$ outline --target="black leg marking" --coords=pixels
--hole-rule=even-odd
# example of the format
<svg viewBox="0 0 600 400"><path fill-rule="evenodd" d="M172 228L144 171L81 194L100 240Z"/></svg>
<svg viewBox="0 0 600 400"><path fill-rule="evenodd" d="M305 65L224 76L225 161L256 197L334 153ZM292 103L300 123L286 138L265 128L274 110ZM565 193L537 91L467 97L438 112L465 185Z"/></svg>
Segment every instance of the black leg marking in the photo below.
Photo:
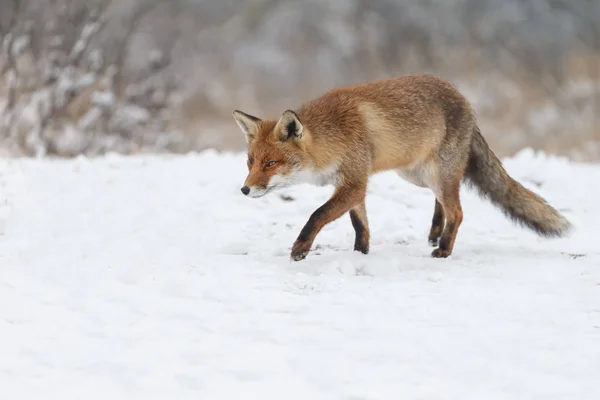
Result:
<svg viewBox="0 0 600 400"><path fill-rule="evenodd" d="M350 216L352 224L356 234L354 248L355 251L359 251L365 254L367 254L369 250L369 239L367 227L363 223L357 211L353 209L354 210L350 210Z"/></svg>
<svg viewBox="0 0 600 400"><path fill-rule="evenodd" d="M428 239L430 246L437 246L441 235L444 228L444 222L445 217L443 208L440 202L436 198L435 204L434 215L433 213L432 223Z"/></svg>
<svg viewBox="0 0 600 400"><path fill-rule="evenodd" d="M439 248L442 250L447 251L450 249L450 245L452 241L453 235L455 231L456 223L455 221L451 221L447 223L447 228L444 232L444 235L442 235L439 244Z"/></svg>
<svg viewBox="0 0 600 400"><path fill-rule="evenodd" d="M298 237L297 236L297 241L304 241L308 240L311 236L316 227L318 221L322 216L325 212L325 206L321 206L311 214L310 218L302 229Z"/></svg>

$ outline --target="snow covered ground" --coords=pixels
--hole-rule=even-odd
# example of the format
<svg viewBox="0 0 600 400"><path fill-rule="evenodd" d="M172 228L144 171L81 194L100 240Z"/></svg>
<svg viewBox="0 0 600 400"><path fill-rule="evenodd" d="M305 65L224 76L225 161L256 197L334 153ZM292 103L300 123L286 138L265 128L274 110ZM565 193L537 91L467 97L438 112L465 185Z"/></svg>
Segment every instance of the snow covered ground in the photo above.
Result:
<svg viewBox="0 0 600 400"><path fill-rule="evenodd" d="M430 192L407 183L391 172L373 177L367 199L372 241L370 255L352 252L354 233L347 215L323 229L305 261L290 262L289 249L311 212L327 199L332 189L305 185L281 192L294 198L287 202L276 193L257 200L244 197L239 191L246 174L244 155L208 152L186 156L113 156L92 160L0 160L0 398L8 399L392 399L600 399L600 249L598 245L600 165L575 164L525 151L504 162L511 175L546 198L577 226L571 238L544 240L510 223L501 213L466 188L461 192L465 216L451 259L432 259L426 239L435 202Z"/></svg>

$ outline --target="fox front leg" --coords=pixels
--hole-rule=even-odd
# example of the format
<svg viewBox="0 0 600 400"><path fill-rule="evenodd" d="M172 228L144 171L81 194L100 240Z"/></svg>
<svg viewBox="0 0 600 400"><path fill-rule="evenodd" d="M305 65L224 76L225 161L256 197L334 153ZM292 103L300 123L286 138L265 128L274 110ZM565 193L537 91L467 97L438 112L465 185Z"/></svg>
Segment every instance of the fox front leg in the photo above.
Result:
<svg viewBox="0 0 600 400"><path fill-rule="evenodd" d="M337 188L331 198L315 211L313 213L301 231L293 245L291 253L291 257L295 262L304 259L308 254L316 236L324 226L340 217L350 210L363 202L366 194L366 184L357 184L355 185L348 185Z"/></svg>

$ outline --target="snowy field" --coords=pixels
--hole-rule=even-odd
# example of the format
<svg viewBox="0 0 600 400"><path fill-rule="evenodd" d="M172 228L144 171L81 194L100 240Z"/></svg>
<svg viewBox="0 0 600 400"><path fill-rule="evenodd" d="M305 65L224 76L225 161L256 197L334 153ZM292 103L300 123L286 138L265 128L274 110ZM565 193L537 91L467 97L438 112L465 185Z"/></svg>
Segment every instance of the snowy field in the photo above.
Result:
<svg viewBox="0 0 600 400"><path fill-rule="evenodd" d="M514 177L543 196L573 222L576 229L570 238L545 240L510 223L501 213L464 187L462 191L464 218L451 259L431 259L427 238L434 206L432 193L403 181L391 171L372 178L367 201L371 232L371 254L363 255L352 251L354 235L348 214L324 228L304 262L290 262L289 248L312 212L327 199L333 188L301 186L279 193L254 200L239 193L246 174L244 155L207 153L185 156L110 156L93 160L0 160L0 398L10 400L49 399L328 399L599 399L600 395L600 249L598 243L600 166L577 164L524 151L504 164Z"/></svg>

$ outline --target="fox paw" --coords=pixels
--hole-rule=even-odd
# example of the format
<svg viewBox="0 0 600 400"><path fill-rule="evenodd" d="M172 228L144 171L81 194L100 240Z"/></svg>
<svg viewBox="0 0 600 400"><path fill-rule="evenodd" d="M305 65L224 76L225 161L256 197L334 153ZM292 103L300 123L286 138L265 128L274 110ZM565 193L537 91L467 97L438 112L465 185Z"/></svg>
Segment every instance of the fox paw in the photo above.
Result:
<svg viewBox="0 0 600 400"><path fill-rule="evenodd" d="M439 248L436 248L431 254L432 257L437 258L446 258L451 255L451 252L450 251Z"/></svg>
<svg viewBox="0 0 600 400"><path fill-rule="evenodd" d="M305 259L310 250L311 244L312 243L306 242L302 242L296 241L293 246L292 248L291 255L291 259L295 261L299 261Z"/></svg>
<svg viewBox="0 0 600 400"><path fill-rule="evenodd" d="M357 240L354 245L354 251L358 251L364 254L368 254L369 252L369 244L367 241L363 241Z"/></svg>

